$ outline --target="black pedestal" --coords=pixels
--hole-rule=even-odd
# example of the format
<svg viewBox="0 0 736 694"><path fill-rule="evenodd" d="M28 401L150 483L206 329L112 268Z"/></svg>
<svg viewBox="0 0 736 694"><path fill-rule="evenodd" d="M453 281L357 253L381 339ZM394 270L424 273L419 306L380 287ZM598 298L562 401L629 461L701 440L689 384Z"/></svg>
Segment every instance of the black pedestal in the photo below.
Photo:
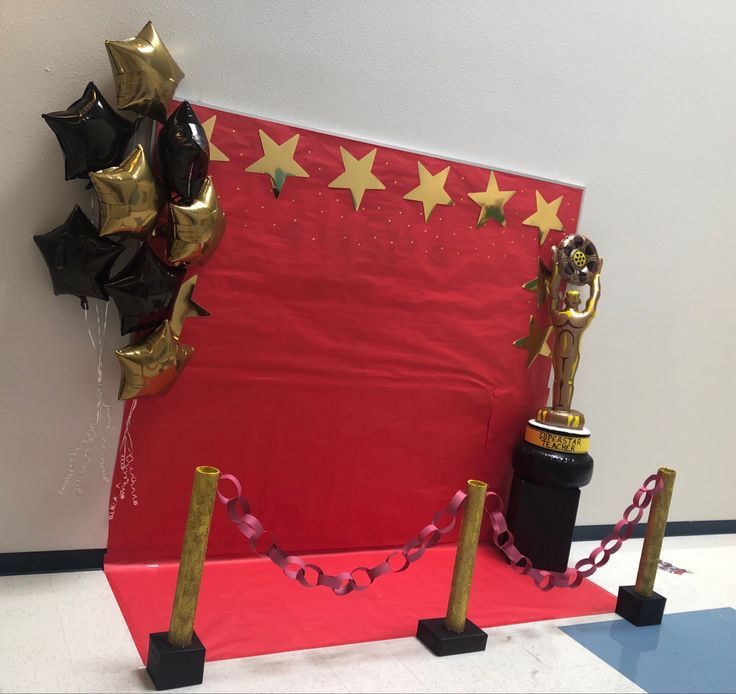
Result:
<svg viewBox="0 0 736 694"><path fill-rule="evenodd" d="M465 653L484 651L486 647L487 634L468 619L463 633L458 633L447 630L444 625L445 618L419 620L416 637L437 656L455 655Z"/></svg>
<svg viewBox="0 0 736 694"><path fill-rule="evenodd" d="M578 489L588 484L592 478L594 463L593 458L587 453L573 453L543 448L523 440L515 448L512 461L514 471L525 480L550 487L559 488L573 488Z"/></svg>
<svg viewBox="0 0 736 694"><path fill-rule="evenodd" d="M507 518L509 528L514 535L516 548L531 560L534 567L551 571L564 571L567 566L581 490L550 487L527 481L514 473L509 502Z"/></svg>
<svg viewBox="0 0 736 694"><path fill-rule="evenodd" d="M580 497L580 489L561 489L528 482L514 473L507 517L509 528L514 535L514 542L521 553L526 555L536 568L551 571L564 571L567 567Z"/></svg>
<svg viewBox="0 0 736 694"><path fill-rule="evenodd" d="M636 626L649 626L661 624L666 602L666 598L654 592L651 597L643 597L635 592L634 586L620 586L615 610L617 614Z"/></svg>
<svg viewBox="0 0 736 694"><path fill-rule="evenodd" d="M507 520L518 550L530 559L534 567L551 571L564 571L567 566L580 495L580 488L589 483L593 472L593 459L587 452L573 453L563 449L576 449L589 433L571 434L569 430L561 430L557 435L554 428L542 425L532 420L527 428L527 437L531 432L540 442L539 446L525 439L514 449L513 462L514 472L508 507ZM546 448L542 445L559 445L559 449Z"/></svg>
<svg viewBox="0 0 736 694"><path fill-rule="evenodd" d="M184 647L171 646L167 640L167 632L150 633L147 671L156 689L161 690L197 685L202 683L205 658L205 648L199 638L194 633L191 645Z"/></svg>

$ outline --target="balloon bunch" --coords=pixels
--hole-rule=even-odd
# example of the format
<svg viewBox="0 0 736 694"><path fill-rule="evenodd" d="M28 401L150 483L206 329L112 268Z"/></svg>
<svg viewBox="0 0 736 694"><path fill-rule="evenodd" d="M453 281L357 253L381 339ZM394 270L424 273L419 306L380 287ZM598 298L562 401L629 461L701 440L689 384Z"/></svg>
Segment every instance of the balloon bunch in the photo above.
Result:
<svg viewBox="0 0 736 694"><path fill-rule="evenodd" d="M195 350L179 341L186 317L210 315L192 300L197 274L185 279L188 264L204 265L216 250L226 226L209 171L209 145L206 134L191 106L185 100L166 118L173 95L184 75L149 21L134 39L106 42L117 93L117 109L134 112L139 117L134 123L116 112L91 81L80 98L64 110L42 115L58 140L64 155L65 179L89 179L99 202L99 222L96 226L77 205L59 227L33 238L49 267L54 293L78 296L86 312L89 298L115 301L120 317L122 334L146 332L127 347L115 352L122 368L120 400L163 394L174 384ZM144 131L147 118L162 122L155 147L134 143L137 133ZM160 254L155 252L150 237L161 238Z"/></svg>

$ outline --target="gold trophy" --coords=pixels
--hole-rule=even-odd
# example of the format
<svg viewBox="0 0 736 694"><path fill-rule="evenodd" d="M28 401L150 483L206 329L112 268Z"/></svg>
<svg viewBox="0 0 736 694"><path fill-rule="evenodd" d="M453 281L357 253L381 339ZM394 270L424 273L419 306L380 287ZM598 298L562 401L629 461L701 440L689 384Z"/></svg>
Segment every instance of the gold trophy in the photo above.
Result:
<svg viewBox="0 0 736 694"><path fill-rule="evenodd" d="M579 431L584 430L585 417L582 413L571 408L574 389L574 379L579 365L582 336L595 316L600 296L600 273L604 264L591 240L581 236L567 236L558 248L553 246L553 268L549 283L547 304L554 337L554 346L552 353L554 376L552 395L552 406L539 409L536 422ZM569 285L589 287L589 295L584 308L580 310L582 300L578 289L569 289ZM560 285L563 280L567 281L568 287L563 297L560 291Z"/></svg>
<svg viewBox="0 0 736 694"><path fill-rule="evenodd" d="M553 247L553 267L546 284L546 303L554 341L552 352L554 376L551 406L542 408L527 424L524 439L515 450L513 460L514 473L509 503L509 525L516 538L519 549L530 558L536 567L560 572L566 568L581 488L591 480L594 460L588 453L590 432L585 426L584 414L572 408L575 377L579 363L582 337L595 315L600 297L600 275L603 263L593 243L587 237L572 235L565 238L558 247ZM579 287L588 286L587 298L583 307ZM566 282L566 292L561 291L561 283Z"/></svg>

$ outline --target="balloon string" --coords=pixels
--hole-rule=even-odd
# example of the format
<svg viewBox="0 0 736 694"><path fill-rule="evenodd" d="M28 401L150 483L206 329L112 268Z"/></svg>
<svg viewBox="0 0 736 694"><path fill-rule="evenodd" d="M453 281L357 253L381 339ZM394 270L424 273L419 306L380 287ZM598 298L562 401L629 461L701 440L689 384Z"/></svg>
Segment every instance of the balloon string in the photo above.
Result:
<svg viewBox="0 0 736 694"><path fill-rule="evenodd" d="M131 427L133 415L137 406L138 400L132 399L122 434L118 459L121 479L115 486L109 509L109 520L113 520L119 501L123 501L129 491L133 507L138 505L138 499L136 489L137 478L135 474L134 465L135 460Z"/></svg>
<svg viewBox="0 0 736 694"><path fill-rule="evenodd" d="M89 336L92 346L93 350L97 353L97 347L89 325L88 316L89 310L84 310L85 327Z"/></svg>
<svg viewBox="0 0 736 694"><path fill-rule="evenodd" d="M95 189L92 187L90 190L90 219L95 220L96 218L99 222L99 212L97 205L97 197ZM98 222L95 222L96 226Z"/></svg>
<svg viewBox="0 0 736 694"><path fill-rule="evenodd" d="M96 448L96 461L102 478L105 482L109 481L106 465L107 439L106 433L112 425L110 404L105 400L103 375L104 337L106 332L109 312L109 303L105 304L104 315L100 316L99 304L95 303L96 324L96 340L89 325L88 311L84 311L85 326L97 358L97 397L95 418L88 423L84 436L72 452L67 454L68 465L58 493L63 495L73 479L77 495L83 495L82 477L92 461L92 456Z"/></svg>

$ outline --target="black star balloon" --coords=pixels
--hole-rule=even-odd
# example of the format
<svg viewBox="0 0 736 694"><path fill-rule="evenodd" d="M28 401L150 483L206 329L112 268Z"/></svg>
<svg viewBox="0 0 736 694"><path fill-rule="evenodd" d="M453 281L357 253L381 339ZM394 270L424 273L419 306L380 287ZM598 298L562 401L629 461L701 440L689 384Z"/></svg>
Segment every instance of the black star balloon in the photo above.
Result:
<svg viewBox="0 0 736 694"><path fill-rule="evenodd" d="M146 244L138 252L125 267L105 284L105 289L116 303L121 320L121 335L156 326L168 317L172 301L176 295L186 270L182 268L169 267L159 260Z"/></svg>
<svg viewBox="0 0 736 694"><path fill-rule="evenodd" d="M122 245L99 236L96 229L79 207L75 207L63 224L46 234L34 236L34 240L43 255L49 270L55 295L70 294L80 298L85 309L87 305L86 297L93 297L107 300L108 296L103 285L108 280L110 271L116 259L124 249Z"/></svg>
<svg viewBox="0 0 736 694"><path fill-rule="evenodd" d="M89 82L81 98L70 105L66 110L43 114L43 118L55 134L64 153L66 180L87 177L89 172L110 167L117 164L123 159L124 151L133 131L133 125L115 112L110 106L93 82Z"/></svg>
<svg viewBox="0 0 736 694"><path fill-rule="evenodd" d="M205 131L189 103L184 101L172 114L163 126L158 136L158 145L160 172L166 185L187 201L191 200L200 190L208 172L209 156L209 145Z"/></svg>

